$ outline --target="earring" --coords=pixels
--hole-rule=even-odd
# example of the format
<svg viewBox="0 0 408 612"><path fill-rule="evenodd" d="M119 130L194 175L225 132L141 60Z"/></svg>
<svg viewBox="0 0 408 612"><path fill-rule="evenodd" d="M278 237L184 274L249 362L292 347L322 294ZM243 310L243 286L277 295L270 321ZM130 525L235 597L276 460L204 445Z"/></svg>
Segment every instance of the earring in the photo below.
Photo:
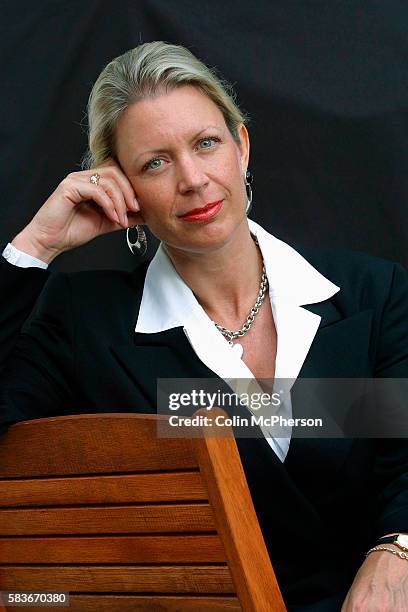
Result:
<svg viewBox="0 0 408 612"><path fill-rule="evenodd" d="M247 216L250 212L252 208L252 201L253 197L252 188L251 186L253 181L253 175L251 171L247 170L245 174L245 184L247 196L246 213Z"/></svg>
<svg viewBox="0 0 408 612"><path fill-rule="evenodd" d="M139 225L135 225L130 227L126 231L126 236L127 244L129 248L133 255L137 255L142 256L146 253L147 249L147 238L144 229ZM132 242L130 238L130 233L133 228L137 233L137 238L135 242Z"/></svg>

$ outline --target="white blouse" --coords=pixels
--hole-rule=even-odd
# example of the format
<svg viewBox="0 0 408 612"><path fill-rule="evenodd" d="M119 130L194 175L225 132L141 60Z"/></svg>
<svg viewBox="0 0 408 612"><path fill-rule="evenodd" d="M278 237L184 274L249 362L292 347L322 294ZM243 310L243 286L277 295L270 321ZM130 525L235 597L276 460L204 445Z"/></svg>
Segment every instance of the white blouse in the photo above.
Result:
<svg viewBox="0 0 408 612"><path fill-rule="evenodd" d="M269 296L277 333L277 347L274 391L285 378L285 397L280 406L279 414L288 419L292 414L290 389L297 377L307 355L320 323L321 317L302 308L301 306L326 300L341 290L321 274L290 246L270 234L259 225L249 219L250 232L256 235L263 258L269 283ZM141 333L156 333L176 327L182 327L192 347L200 360L211 370L228 384L236 394L264 391L257 384L254 375L241 358L215 326L195 297L193 293L177 272L161 244L147 270L142 299L135 331ZM291 428L287 427L284 437L275 437L265 428L261 428L268 442L282 462L285 458L290 445Z"/></svg>
<svg viewBox="0 0 408 612"><path fill-rule="evenodd" d="M254 221L248 220L251 233L256 235L263 258L269 283L269 296L277 333L277 347L274 392L284 379L286 396L279 409L279 414L289 419L292 414L290 389L297 377L304 362L319 326L321 317L300 306L324 301L341 290L321 274L290 246L269 233ZM207 367L226 382L236 394L262 392L252 372L215 326L198 302L193 293L177 272L162 245L160 245L147 270L142 299L135 331L141 333L156 333L176 327L183 327L185 334L198 357ZM47 264L23 252L8 244L2 254L11 264L21 267L36 267L47 268ZM287 426L284 437L274 437L267 428L262 428L265 438L279 458L283 462L288 452L292 429Z"/></svg>

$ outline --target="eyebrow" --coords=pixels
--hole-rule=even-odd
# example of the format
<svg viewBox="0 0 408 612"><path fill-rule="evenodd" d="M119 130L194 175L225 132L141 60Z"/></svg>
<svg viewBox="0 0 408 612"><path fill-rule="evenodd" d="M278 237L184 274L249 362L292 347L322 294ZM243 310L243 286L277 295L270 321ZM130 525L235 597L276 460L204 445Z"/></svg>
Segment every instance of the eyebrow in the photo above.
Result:
<svg viewBox="0 0 408 612"><path fill-rule="evenodd" d="M148 150L141 153L134 159L134 162L137 162L141 156L146 155L154 155L166 153L169 151L166 149L156 149L154 150ZM214 129L219 131L221 127L217 126L214 126L210 125L202 129L197 133L190 139L190 143L195 141L202 133L209 130Z"/></svg>

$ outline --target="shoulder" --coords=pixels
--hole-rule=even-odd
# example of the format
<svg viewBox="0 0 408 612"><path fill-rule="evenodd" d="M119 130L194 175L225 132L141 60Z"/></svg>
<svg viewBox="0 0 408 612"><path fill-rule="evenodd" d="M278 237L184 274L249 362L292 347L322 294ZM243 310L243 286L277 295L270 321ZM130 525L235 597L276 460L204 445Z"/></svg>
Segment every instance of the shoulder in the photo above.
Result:
<svg viewBox="0 0 408 612"><path fill-rule="evenodd" d="M90 270L75 272L53 273L50 277L49 283L58 285L65 284L78 296L107 294L129 290L133 293L139 290L143 290L144 282L148 266L150 262L145 261L133 271L115 270Z"/></svg>
<svg viewBox="0 0 408 612"><path fill-rule="evenodd" d="M117 306L119 300L125 308L126 304L135 304L135 301L141 300L147 268L150 261L145 261L138 268L131 272L119 270L90 270L90 271L51 273L37 303L37 310L45 308L59 309L63 311L73 308L78 312L98 311L102 308L108 309L113 305Z"/></svg>
<svg viewBox="0 0 408 612"><path fill-rule="evenodd" d="M361 252L342 249L317 249L292 245L314 268L339 287L340 291L336 298L340 301L353 299L359 301L362 306L371 307L374 302L380 303L385 302L396 287L408 294L408 271L402 264Z"/></svg>
<svg viewBox="0 0 408 612"><path fill-rule="evenodd" d="M387 276L392 273L395 265L402 265L387 259L371 255L363 252L345 249L325 249L306 247L299 245L291 245L306 259L317 268L343 277L355 274L370 274L374 273L383 276Z"/></svg>

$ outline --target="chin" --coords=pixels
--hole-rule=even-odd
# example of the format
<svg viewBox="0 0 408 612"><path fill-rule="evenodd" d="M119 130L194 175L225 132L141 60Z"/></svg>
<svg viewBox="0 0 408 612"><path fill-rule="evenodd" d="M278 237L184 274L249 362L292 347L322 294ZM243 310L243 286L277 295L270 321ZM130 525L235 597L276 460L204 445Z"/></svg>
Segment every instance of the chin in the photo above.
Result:
<svg viewBox="0 0 408 612"><path fill-rule="evenodd" d="M204 253L223 248L233 237L241 221L232 222L231 220L227 223L224 219L221 223L214 220L213 222L204 224L197 225L192 232L188 232L189 235L186 238L185 247L188 243L189 250L195 250Z"/></svg>
<svg viewBox="0 0 408 612"><path fill-rule="evenodd" d="M236 211L235 216L222 214L207 222L182 222L178 221L171 229L165 233L152 231L158 239L165 243L169 247L179 251L204 253L219 249L226 245L233 238L237 231L247 219L244 211Z"/></svg>

